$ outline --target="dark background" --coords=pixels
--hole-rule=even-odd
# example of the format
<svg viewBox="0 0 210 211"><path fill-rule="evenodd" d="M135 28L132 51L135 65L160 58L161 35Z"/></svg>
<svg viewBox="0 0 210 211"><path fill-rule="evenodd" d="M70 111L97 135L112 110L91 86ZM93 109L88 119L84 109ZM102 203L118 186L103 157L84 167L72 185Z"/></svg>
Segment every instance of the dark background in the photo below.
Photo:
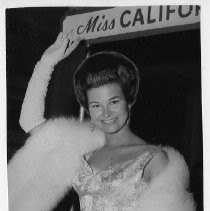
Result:
<svg viewBox="0 0 210 211"><path fill-rule="evenodd" d="M159 144L172 146L182 152L189 166L191 175L191 180L190 187L198 204L198 211L203 210L203 168L202 133L201 90L201 64L200 29L186 30L149 36L140 36L134 39L130 39L90 45L89 50L91 54L103 50L114 50L123 53L136 63L140 70L142 77L138 100L132 110L131 123L131 127L134 132L149 142L155 144ZM7 76L7 130L8 152L8 160L11 158L15 151L23 145L28 135L20 127L18 122L22 103L27 86L35 65L40 58L45 49L54 42L61 27L62 21L66 14L74 14L103 9L101 8L30 8L6 9L6 54ZM71 115L78 116L79 112L79 106L74 95L72 83L72 77L77 66L86 53L86 47L85 43L81 43L80 47L69 57L55 67L49 87L46 100L46 118L62 115ZM66 198L58 206L55 210L68 210L71 203L69 197L72 193L69 192ZM78 204L77 199L74 194L74 201Z"/></svg>

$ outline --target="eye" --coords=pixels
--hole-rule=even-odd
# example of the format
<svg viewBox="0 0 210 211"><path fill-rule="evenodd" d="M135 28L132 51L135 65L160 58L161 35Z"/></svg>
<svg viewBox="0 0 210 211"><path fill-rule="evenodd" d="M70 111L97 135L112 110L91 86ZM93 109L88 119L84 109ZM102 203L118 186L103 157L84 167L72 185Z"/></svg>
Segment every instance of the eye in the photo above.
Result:
<svg viewBox="0 0 210 211"><path fill-rule="evenodd" d="M90 107L90 108L95 109L99 109L100 108L100 104L92 104Z"/></svg>
<svg viewBox="0 0 210 211"><path fill-rule="evenodd" d="M120 103L119 102L121 101L117 100L114 100L109 103L113 105Z"/></svg>

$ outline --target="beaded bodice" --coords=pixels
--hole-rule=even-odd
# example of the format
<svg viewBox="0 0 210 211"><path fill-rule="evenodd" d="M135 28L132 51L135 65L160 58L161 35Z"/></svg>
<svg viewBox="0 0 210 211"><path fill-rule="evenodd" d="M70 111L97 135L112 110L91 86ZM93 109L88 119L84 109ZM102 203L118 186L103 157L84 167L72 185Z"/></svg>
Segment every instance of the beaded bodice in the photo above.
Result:
<svg viewBox="0 0 210 211"><path fill-rule="evenodd" d="M138 156L137 158L115 164L109 167L109 169L95 173L91 168L85 158L82 158L80 167L75 178L74 177L73 186L79 195L80 201L80 206L82 211L112 211L133 210L137 205L139 198L147 186L147 182L142 179L143 172L146 165L158 152L162 151L162 149L158 147L153 147L153 148Z"/></svg>

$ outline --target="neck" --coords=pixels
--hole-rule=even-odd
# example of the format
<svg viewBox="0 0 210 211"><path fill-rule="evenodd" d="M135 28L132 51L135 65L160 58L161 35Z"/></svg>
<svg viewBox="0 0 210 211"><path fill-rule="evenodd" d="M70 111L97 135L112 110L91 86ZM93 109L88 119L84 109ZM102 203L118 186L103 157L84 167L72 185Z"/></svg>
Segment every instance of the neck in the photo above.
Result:
<svg viewBox="0 0 210 211"><path fill-rule="evenodd" d="M112 134L105 134L106 141L105 146L111 148L115 148L120 146L124 146L127 145L132 144L132 139L133 141L135 136L128 126L124 126L121 130L116 133Z"/></svg>

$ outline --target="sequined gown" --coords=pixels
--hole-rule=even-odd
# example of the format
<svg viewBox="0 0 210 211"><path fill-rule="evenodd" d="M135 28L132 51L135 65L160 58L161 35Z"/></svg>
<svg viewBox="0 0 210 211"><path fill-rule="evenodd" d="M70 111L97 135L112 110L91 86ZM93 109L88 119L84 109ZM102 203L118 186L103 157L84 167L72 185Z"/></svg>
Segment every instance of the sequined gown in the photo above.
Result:
<svg viewBox="0 0 210 211"><path fill-rule="evenodd" d="M73 185L80 198L81 210L85 211L92 210L90 211L105 210L113 211L122 210L134 210L145 189L147 188L148 184L142 180L143 171L148 162L158 153L163 150L159 148L155 148L152 150L148 151L134 159L112 166L107 170L96 173L92 171L86 160L82 158L80 167L75 178L74 177ZM45 106L45 99L47 91L47 88L53 69L42 61L39 61L35 68L29 83L22 107L20 118L19 122L24 131L27 133L31 131L46 121L44 116ZM187 181L186 176L188 170L183 161L181 161L178 154L174 156L174 152L170 151L172 161L170 165L173 166L175 162L176 169L171 172L175 174L175 177L168 172L173 179L168 179L167 184L173 181L173 184L178 184L176 189L174 185L172 189L174 192L168 201L168 191L164 192L165 201L160 203L159 210L164 210L160 207L165 207L165 210L180 210L184 211L189 210L195 210L193 201L190 194L185 190ZM47 190L50 189L50 181L54 184L49 173L49 183L45 183L42 188L37 185L40 190L47 188ZM25 181L25 183L30 183L34 181L28 181L26 177L21 177L21 181ZM47 196L41 202L45 205L48 203ZM190 201L186 210L186 204L185 202L186 198ZM41 176L46 175L46 171L40 171ZM177 200L177 195L181 195L183 199ZM37 198L33 191L30 196L34 196L36 201ZM27 206L28 201L24 198L21 202L26 202ZM41 210L36 208L36 203L34 204L35 210ZM171 205L171 199L173 203L173 208ZM141 211L148 211L145 208ZM17 184L20 182L16 179ZM40 158L36 155L36 159ZM178 179L174 178L178 175ZM180 184L184 184L182 188ZM159 198L155 200L159 202ZM45 169L40 167L40 170ZM37 207L41 206L39 203ZM176 170L178 168L178 174Z"/></svg>
<svg viewBox="0 0 210 211"><path fill-rule="evenodd" d="M121 162L111 166L106 170L95 173L91 168L87 161L87 158L82 158L80 167L75 178L74 177L73 186L79 195L80 201L80 207L82 211L125 211L134 210L138 203L141 195L144 190L147 186L147 182L142 179L144 169L148 162L158 153L163 150L159 147L153 147L153 148L145 152L134 159L129 160L125 162Z"/></svg>

